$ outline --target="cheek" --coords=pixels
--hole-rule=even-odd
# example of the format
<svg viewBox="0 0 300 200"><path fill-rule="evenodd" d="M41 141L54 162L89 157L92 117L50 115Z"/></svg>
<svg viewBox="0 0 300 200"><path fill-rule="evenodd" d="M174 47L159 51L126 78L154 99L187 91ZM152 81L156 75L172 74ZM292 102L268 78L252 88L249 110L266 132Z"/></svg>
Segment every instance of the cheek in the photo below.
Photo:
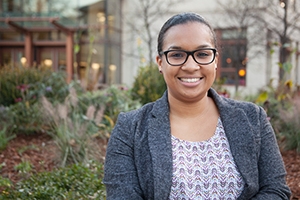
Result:
<svg viewBox="0 0 300 200"><path fill-rule="evenodd" d="M215 79L216 77L217 72L216 69L216 65L210 65L212 66L208 66L210 67L208 68L204 71L202 72L205 73L207 76L208 77Z"/></svg>
<svg viewBox="0 0 300 200"><path fill-rule="evenodd" d="M217 79L216 78L217 72L217 66L216 65L214 66L212 72L213 70L212 74L213 72L213 80Z"/></svg>
<svg viewBox="0 0 300 200"><path fill-rule="evenodd" d="M166 64L162 64L162 73L165 80L165 81L170 83L175 78L177 74L177 69L173 67Z"/></svg>
<svg viewBox="0 0 300 200"><path fill-rule="evenodd" d="M170 73L171 69L169 65L168 64L165 59L162 59L160 64L160 68L162 71L162 72L166 73Z"/></svg>

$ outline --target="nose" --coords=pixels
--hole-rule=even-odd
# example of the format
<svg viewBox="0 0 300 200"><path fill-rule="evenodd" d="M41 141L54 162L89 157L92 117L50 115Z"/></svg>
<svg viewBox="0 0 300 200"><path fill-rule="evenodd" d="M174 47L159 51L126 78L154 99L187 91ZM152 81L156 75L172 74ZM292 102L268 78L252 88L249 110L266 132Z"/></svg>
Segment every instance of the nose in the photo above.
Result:
<svg viewBox="0 0 300 200"><path fill-rule="evenodd" d="M196 70L200 69L200 67L198 63L197 64L192 55L188 55L187 61L183 64L181 68L184 70Z"/></svg>

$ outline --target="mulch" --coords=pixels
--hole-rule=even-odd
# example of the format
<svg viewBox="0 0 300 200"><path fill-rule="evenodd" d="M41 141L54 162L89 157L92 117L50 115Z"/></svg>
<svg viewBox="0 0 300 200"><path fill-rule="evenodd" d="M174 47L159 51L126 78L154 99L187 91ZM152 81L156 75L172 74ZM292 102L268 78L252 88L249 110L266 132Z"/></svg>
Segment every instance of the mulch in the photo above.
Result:
<svg viewBox="0 0 300 200"><path fill-rule="evenodd" d="M27 161L31 163L32 167L32 170L34 173L46 171L50 171L57 167L56 158L57 153L55 153L57 149L56 145L50 136L45 134L33 134L31 135L18 135L16 139L11 140L5 150L2 151L0 157L0 164L2 165L1 172L2 177L10 179L13 183L19 182L22 178L26 178L20 173L19 173L15 166L16 166L23 162L23 163Z"/></svg>
<svg viewBox="0 0 300 200"><path fill-rule="evenodd" d="M292 192L292 196L291 199L294 200L300 200L300 154L293 150L289 150L291 151L286 151L282 152L282 156L285 164L285 166L287 173L287 178L286 176L287 183L289 186Z"/></svg>

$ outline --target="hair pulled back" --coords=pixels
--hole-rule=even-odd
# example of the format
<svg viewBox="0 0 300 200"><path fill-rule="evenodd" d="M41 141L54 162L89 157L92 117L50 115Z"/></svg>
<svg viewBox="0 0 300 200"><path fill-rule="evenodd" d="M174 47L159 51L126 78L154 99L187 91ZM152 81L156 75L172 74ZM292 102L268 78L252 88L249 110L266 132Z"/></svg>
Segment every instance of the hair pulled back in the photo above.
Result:
<svg viewBox="0 0 300 200"><path fill-rule="evenodd" d="M201 16L195 13L187 12L189 13L182 13L175 15L166 21L162 27L159 33L158 37L157 50L159 55L161 55L164 39L164 37L166 33L171 27L182 24L185 24L189 22L197 22L201 23L205 25L210 29L212 36L212 41L216 49L216 38L215 33L210 24Z"/></svg>

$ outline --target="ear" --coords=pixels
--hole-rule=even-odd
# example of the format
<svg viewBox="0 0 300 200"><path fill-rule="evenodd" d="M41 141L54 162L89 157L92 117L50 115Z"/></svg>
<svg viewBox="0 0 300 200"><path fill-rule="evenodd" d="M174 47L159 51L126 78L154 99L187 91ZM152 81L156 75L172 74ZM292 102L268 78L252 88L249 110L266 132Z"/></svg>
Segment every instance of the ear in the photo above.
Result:
<svg viewBox="0 0 300 200"><path fill-rule="evenodd" d="M214 60L215 64L215 69L217 69L218 62L219 60L219 53L217 51L215 58L215 62Z"/></svg>
<svg viewBox="0 0 300 200"><path fill-rule="evenodd" d="M162 61L162 57L158 55L156 57L156 62L158 66L159 71L162 71L162 66L161 68Z"/></svg>

